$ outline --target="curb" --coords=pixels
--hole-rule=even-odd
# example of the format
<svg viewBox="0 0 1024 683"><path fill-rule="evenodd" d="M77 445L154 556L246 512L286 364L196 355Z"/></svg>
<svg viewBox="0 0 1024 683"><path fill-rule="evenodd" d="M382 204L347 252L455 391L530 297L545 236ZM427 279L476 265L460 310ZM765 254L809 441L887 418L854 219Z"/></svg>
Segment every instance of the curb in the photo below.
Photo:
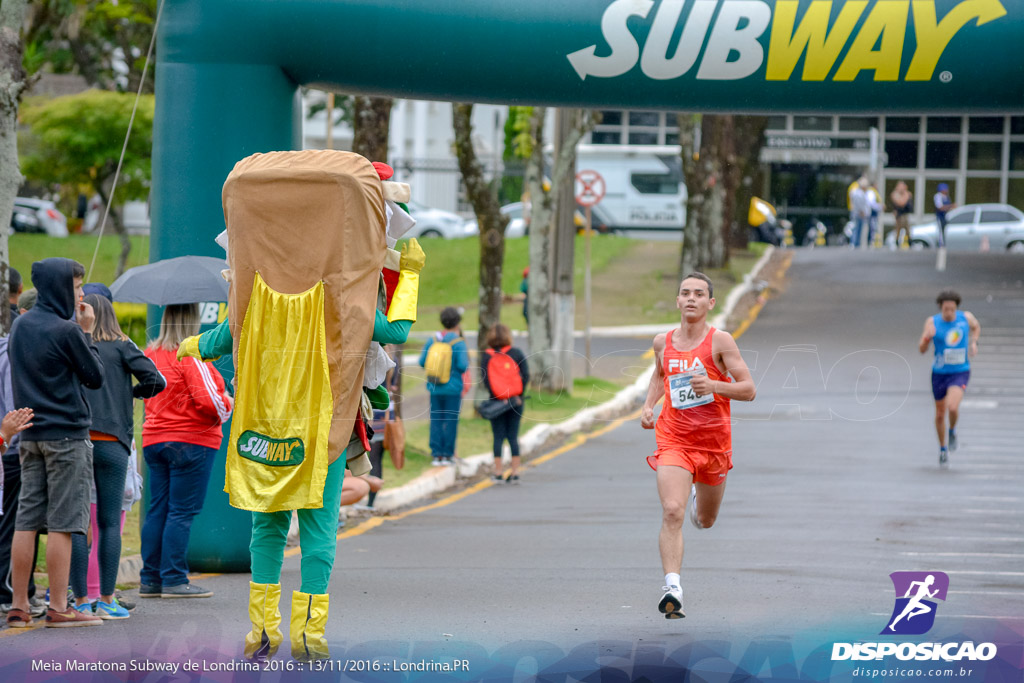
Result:
<svg viewBox="0 0 1024 683"><path fill-rule="evenodd" d="M610 421L621 416L642 402L654 370L653 362L630 386L623 389L608 402L582 410L561 423L536 425L519 439L522 457L534 455L551 441L563 439L577 432L589 429L597 422ZM489 452L457 459L457 467L434 468L399 488L382 490L375 498L374 512L387 514L447 489L455 484L457 477L473 477L493 460L493 454ZM710 322L712 326L722 329L739 300L752 289L754 281L776 249L770 245L745 278L730 290L722 309ZM665 331L666 324L613 328L592 328L592 334L598 329L608 331L613 330L617 333L609 336L653 335ZM506 444L503 455L506 459L510 455Z"/></svg>
<svg viewBox="0 0 1024 683"><path fill-rule="evenodd" d="M127 583L140 583L140 574L143 564L141 554L135 555L125 556L120 559L116 582L120 584Z"/></svg>

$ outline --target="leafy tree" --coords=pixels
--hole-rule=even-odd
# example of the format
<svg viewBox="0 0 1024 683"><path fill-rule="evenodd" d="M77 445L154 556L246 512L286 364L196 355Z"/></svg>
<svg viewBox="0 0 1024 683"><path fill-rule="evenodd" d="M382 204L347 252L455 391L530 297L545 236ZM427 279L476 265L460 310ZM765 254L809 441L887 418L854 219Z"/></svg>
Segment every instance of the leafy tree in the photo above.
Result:
<svg viewBox="0 0 1024 683"><path fill-rule="evenodd" d="M25 66L31 74L46 68L55 73L79 73L92 87L137 92L142 76L146 53L153 35L157 12L157 0L34 0L30 7L25 42ZM154 90L154 69L149 69L142 91L151 94Z"/></svg>
<svg viewBox="0 0 1024 683"><path fill-rule="evenodd" d="M110 199L113 182L135 99L133 94L91 90L80 94L45 100L28 100L22 108L22 120L30 129L30 143L20 159L26 176L51 185L62 184L85 185L97 193L106 205ZM122 247L116 275L123 273L131 247L118 209L125 201L143 199L148 195L151 173L152 128L154 111L154 97L142 96L139 102L109 218L120 239Z"/></svg>

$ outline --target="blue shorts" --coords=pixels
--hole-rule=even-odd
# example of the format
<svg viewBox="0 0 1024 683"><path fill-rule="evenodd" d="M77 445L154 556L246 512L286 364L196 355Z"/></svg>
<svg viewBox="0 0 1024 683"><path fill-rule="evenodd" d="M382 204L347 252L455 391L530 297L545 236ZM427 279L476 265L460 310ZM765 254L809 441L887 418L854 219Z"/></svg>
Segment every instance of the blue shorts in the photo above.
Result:
<svg viewBox="0 0 1024 683"><path fill-rule="evenodd" d="M946 396L948 389L952 386L957 386L966 390L970 375L969 371L955 373L932 373L932 388L933 396L936 401L943 400Z"/></svg>

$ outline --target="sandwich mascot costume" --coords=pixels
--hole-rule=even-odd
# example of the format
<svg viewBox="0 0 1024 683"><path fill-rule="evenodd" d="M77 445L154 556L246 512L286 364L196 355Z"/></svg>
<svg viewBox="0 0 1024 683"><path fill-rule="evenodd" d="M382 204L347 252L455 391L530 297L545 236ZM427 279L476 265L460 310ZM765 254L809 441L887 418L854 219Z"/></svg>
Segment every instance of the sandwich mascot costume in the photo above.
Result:
<svg viewBox="0 0 1024 683"><path fill-rule="evenodd" d="M293 511L297 511L301 550L301 590L292 593L290 632L292 656L301 662L329 658L325 630L329 607L328 582L334 564L342 482L346 466L356 475L368 472L366 412L389 401L382 383L390 363L379 344L405 342L416 315L419 273L426 259L416 240L410 240L399 253L389 248L414 222L399 202L408 200L408 185L390 182L391 168L347 151L314 150L257 154L238 162L224 184L222 200L227 230L217 240L227 251L229 290L228 319L214 329L183 341L177 354L211 360L233 352L236 375L236 399L226 458L226 490L231 506L252 511L250 606L251 631L245 636L244 653L251 659L272 657L283 640L279 607L283 558Z"/></svg>

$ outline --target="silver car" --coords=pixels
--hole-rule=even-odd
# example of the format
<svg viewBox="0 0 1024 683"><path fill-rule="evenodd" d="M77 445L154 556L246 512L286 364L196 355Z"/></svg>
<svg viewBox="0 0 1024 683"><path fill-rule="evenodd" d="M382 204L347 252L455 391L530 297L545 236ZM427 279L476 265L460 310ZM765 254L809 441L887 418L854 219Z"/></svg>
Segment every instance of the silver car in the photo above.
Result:
<svg viewBox="0 0 1024 683"><path fill-rule="evenodd" d="M16 197L11 222L11 228L18 232L35 232L44 233L53 237L68 237L67 219L57 208L55 203L49 200L21 197Z"/></svg>
<svg viewBox="0 0 1024 683"><path fill-rule="evenodd" d="M981 251L987 244L987 249L994 252L1005 251L1024 254L1024 212L1005 204L970 204L948 212L945 235L947 248L951 250L970 251ZM936 220L911 227L910 248L933 248L938 246L938 229ZM895 236L891 232L887 242L895 246Z"/></svg>
<svg viewBox="0 0 1024 683"><path fill-rule="evenodd" d="M449 239L467 237L476 233L467 230L467 222L459 215L451 212L426 206L414 201L409 201L407 205L411 216L416 220L416 225L405 234L406 238L416 237L421 238L443 237Z"/></svg>

